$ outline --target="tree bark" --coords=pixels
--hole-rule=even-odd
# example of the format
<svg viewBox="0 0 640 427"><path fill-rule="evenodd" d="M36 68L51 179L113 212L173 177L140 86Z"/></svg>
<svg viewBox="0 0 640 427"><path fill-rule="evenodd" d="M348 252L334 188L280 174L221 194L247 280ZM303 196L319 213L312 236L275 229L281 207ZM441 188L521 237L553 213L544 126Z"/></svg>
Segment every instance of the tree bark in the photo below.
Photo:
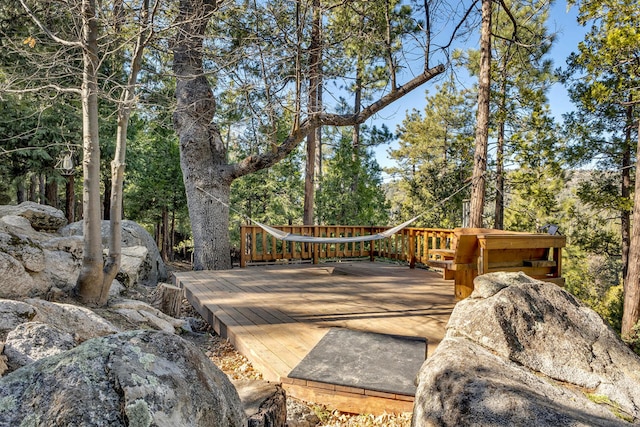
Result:
<svg viewBox="0 0 640 427"><path fill-rule="evenodd" d="M496 183L495 210L494 229L504 229L504 163L504 154L506 111L507 89L507 73L508 51L503 54L500 77L501 78L500 87L500 98L497 141L496 154Z"/></svg>
<svg viewBox="0 0 640 427"><path fill-rule="evenodd" d="M491 0L482 0L482 21L480 45L481 54L476 132L472 191L470 205L470 228L483 228L483 216L484 210L487 156L489 117L490 87L491 43L490 33L491 27Z"/></svg>
<svg viewBox="0 0 640 427"><path fill-rule="evenodd" d="M181 314L182 305L184 290L179 287L164 283L159 283L154 291L152 298L151 305L168 315L175 318L179 318Z"/></svg>
<svg viewBox="0 0 640 427"><path fill-rule="evenodd" d="M37 193L38 183L38 178L36 174L31 174L30 179L30 181L28 193L28 197L29 201L36 202L37 202L37 197L38 191Z"/></svg>
<svg viewBox="0 0 640 427"><path fill-rule="evenodd" d="M69 223L75 222L75 175L71 174L66 177L66 194L65 199L66 201L65 206L66 218Z"/></svg>
<svg viewBox="0 0 640 427"><path fill-rule="evenodd" d="M174 61L173 66L177 81L176 90L177 106L173 117L174 125L180 141L180 157L194 242L194 270L212 269L230 269L231 265L228 232L229 212L228 208L231 179L226 162L226 148L217 127L212 124L216 107L215 100L202 66L203 61L202 46L207 25L215 9L215 1L199 0L180 0L179 28L174 45Z"/></svg>
<svg viewBox="0 0 640 427"><path fill-rule="evenodd" d="M633 224L631 236L631 241L629 253L627 274L624 287L624 299L622 323L621 334L624 339L628 339L633 337L633 328L640 318L640 119L638 122L638 139L636 153L636 166L635 187L633 217Z"/></svg>
<svg viewBox="0 0 640 427"><path fill-rule="evenodd" d="M161 239L160 241L161 243L161 256L164 262L168 262L170 258L170 254L172 249L170 243L169 218L169 212L167 208L163 206L162 211Z"/></svg>
<svg viewBox="0 0 640 427"><path fill-rule="evenodd" d="M83 35L83 71L82 94L83 138L83 174L84 178L83 195L83 231L84 239L82 267L76 285L77 294L84 303L91 304L98 304L100 299L103 276L103 265L101 231L100 178L100 157L97 90L98 52L97 40L98 25L95 13L95 0L83 0L82 5Z"/></svg>
<svg viewBox="0 0 640 427"><path fill-rule="evenodd" d="M38 203L43 204L47 204L46 193L46 176L43 172L38 175L38 182L39 180L38 187Z"/></svg>
<svg viewBox="0 0 640 427"><path fill-rule="evenodd" d="M58 183L53 177L49 177L46 184L46 203L51 206L57 208L59 204L58 201Z"/></svg>
<svg viewBox="0 0 640 427"><path fill-rule="evenodd" d="M104 275L101 292L100 303L105 304L108 298L109 289L119 270L121 264L122 240L123 190L127 141L127 133L130 117L135 104L135 89L139 74L142 68L142 62L144 49L149 40L150 24L149 0L143 0L141 5L139 23L139 30L133 52L127 83L120 97L118 105L118 115L115 153L111 165L111 188L109 192L109 216L110 224L109 253L104 268ZM105 202L108 194L105 190Z"/></svg>
<svg viewBox="0 0 640 427"><path fill-rule="evenodd" d="M309 50L310 75L309 84L309 115L319 112L319 94L323 88L320 87L321 61L321 17L319 0L313 0L313 18L311 40ZM316 132L312 132L307 135L307 152L305 174L305 195L303 211L303 225L314 225L315 192L316 186L316 164L317 146L319 143Z"/></svg>
<svg viewBox="0 0 640 427"><path fill-rule="evenodd" d="M16 196L17 204L20 204L26 201L26 191L24 183L24 177L20 175L17 179L16 186Z"/></svg>
<svg viewBox="0 0 640 427"><path fill-rule="evenodd" d="M627 116L624 146L621 168L621 197L626 200L630 197L631 189L631 154L632 138L631 134L633 123L633 106L629 105L626 112ZM621 211L621 228L622 262L623 270L622 275L624 284L628 270L629 256L629 251L631 243L631 212L624 207Z"/></svg>

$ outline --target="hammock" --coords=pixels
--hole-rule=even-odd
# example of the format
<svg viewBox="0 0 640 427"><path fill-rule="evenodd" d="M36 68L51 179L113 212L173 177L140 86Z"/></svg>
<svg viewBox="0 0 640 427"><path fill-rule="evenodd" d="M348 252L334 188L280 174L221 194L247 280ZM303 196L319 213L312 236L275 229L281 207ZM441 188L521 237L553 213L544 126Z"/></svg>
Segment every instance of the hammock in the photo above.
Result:
<svg viewBox="0 0 640 427"><path fill-rule="evenodd" d="M324 243L328 244L339 243L362 242L380 240L391 236L409 225L423 215L419 215L403 223L382 232L376 234L347 237L318 237L295 234L279 230L251 219L251 221L260 227L266 232L279 240L295 242L310 243Z"/></svg>

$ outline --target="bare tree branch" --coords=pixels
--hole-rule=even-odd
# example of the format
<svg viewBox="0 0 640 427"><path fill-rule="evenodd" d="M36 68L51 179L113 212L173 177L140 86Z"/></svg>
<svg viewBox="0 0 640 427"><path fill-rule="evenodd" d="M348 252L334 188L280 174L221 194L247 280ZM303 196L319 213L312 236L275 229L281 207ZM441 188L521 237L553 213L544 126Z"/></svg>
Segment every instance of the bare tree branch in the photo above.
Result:
<svg viewBox="0 0 640 427"><path fill-rule="evenodd" d="M314 131L319 126L351 126L362 123L375 114L398 99L445 71L445 66L440 64L430 69L426 70L421 74L363 109L359 113L343 115L326 113L319 113L309 116L301 123L300 127L294 130L275 150L256 155L249 156L239 163L230 166L227 171L228 177L232 180L239 177L273 165L288 155L309 133Z"/></svg>
<svg viewBox="0 0 640 427"><path fill-rule="evenodd" d="M29 7L24 0L20 0L21 4L27 13L36 25L49 37L58 44L71 47L82 48L83 44L79 41L74 42L63 39L57 36L50 31L39 19L32 11Z"/></svg>

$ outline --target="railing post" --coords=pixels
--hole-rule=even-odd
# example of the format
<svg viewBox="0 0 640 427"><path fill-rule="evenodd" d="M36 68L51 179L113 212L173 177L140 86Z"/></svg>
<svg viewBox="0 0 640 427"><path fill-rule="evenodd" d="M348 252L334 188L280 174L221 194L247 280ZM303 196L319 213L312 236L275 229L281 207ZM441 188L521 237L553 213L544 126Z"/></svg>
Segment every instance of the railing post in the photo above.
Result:
<svg viewBox="0 0 640 427"><path fill-rule="evenodd" d="M242 268L246 267L247 258L246 249L246 226L242 225L241 224L240 237L240 253L241 251L240 260L240 267Z"/></svg>
<svg viewBox="0 0 640 427"><path fill-rule="evenodd" d="M318 264L319 262L319 244L315 243L312 244L313 258L313 264ZM317 226L313 226L313 231L314 237L318 237L319 233L319 227Z"/></svg>
<svg viewBox="0 0 640 427"><path fill-rule="evenodd" d="M409 229L409 243L408 241L409 249L409 265L410 269L414 269L415 267L416 260L415 247L415 234L413 229Z"/></svg>

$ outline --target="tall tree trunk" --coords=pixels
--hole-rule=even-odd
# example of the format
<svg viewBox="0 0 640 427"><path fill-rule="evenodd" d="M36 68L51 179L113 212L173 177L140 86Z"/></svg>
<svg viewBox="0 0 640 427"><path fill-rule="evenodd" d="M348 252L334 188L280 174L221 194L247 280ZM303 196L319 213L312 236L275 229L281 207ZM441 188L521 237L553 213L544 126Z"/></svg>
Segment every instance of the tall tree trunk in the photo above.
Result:
<svg viewBox="0 0 640 427"><path fill-rule="evenodd" d="M169 220L169 213L167 208L163 206L162 213L161 240L161 255L164 262L169 262L169 254L171 251L170 243Z"/></svg>
<svg viewBox="0 0 640 427"><path fill-rule="evenodd" d="M177 105L173 118L175 128L180 140L180 156L189 213L194 241L194 270L231 269L230 246L228 234L229 218L228 204L232 179L226 164L226 149L218 130L212 123L216 107L215 100L202 66L202 53L204 37L207 25L215 10L216 2L212 0L180 0L178 21L179 27L174 46L174 59L173 66L177 81L176 88Z"/></svg>
<svg viewBox="0 0 640 427"><path fill-rule="evenodd" d="M309 52L310 73L309 86L309 116L318 112L318 106L319 92L322 90L320 86L321 62L321 21L320 0L313 0L313 17L311 37ZM316 173L315 169L317 148L318 142L316 132L312 132L307 137L307 151L305 173L305 196L303 210L303 221L304 225L314 225L314 218L315 192L316 187L315 183Z"/></svg>
<svg viewBox="0 0 640 427"><path fill-rule="evenodd" d="M39 201L37 200L38 188L38 178L36 174L31 174L30 177L29 189L28 194L29 201L35 202Z"/></svg>
<svg viewBox="0 0 640 427"><path fill-rule="evenodd" d="M479 84L477 118L474 161L472 190L470 204L470 227L480 229L483 225L483 216L484 210L487 156L489 117L490 87L491 43L490 33L491 27L491 0L482 0L482 22L480 43L481 57L479 80Z"/></svg>
<svg viewBox="0 0 640 427"><path fill-rule="evenodd" d="M175 237L175 225L176 219L175 210L172 210L171 213L170 239L169 243L169 247L170 251L168 255L169 255L169 261L174 261L175 257L174 257Z"/></svg>
<svg viewBox="0 0 640 427"><path fill-rule="evenodd" d="M83 143L83 174L84 178L83 193L83 230L84 240L82 266L76 285L77 294L83 302L90 304L98 304L100 299L103 276L103 265L101 231L100 180L100 151L98 131L99 127L98 120L97 78L98 62L97 51L98 25L95 10L95 0L83 0L82 5L83 35L83 64L84 62L82 89Z"/></svg>
<svg viewBox="0 0 640 427"><path fill-rule="evenodd" d="M494 229L504 230L504 156L505 134L506 111L507 91L507 70L508 54L509 50L503 54L500 77L501 78L500 87L500 95L499 93L500 104L498 108L499 113L497 142L496 153L496 179L495 188L496 186Z"/></svg>
<svg viewBox="0 0 640 427"><path fill-rule="evenodd" d="M26 195L26 191L24 183L24 177L18 177L16 181L16 194L17 204L21 204L27 200Z"/></svg>
<svg viewBox="0 0 640 427"><path fill-rule="evenodd" d="M624 302L621 333L623 338L631 338L633 334L632 328L637 323L640 318L640 119L638 122L638 137L636 153L636 166L635 187L633 217L633 223L628 262L628 269L624 289Z"/></svg>
<svg viewBox="0 0 640 427"><path fill-rule="evenodd" d="M354 97L354 114L359 114L362 107L362 80L363 66L361 56L359 54L356 61L357 61ZM353 125L352 136L352 160L355 166L360 164L360 151L361 139L360 124ZM359 183L359 168L354 170L354 173L352 177L351 188L351 193L356 193ZM354 216L358 215L358 212L353 212Z"/></svg>
<svg viewBox="0 0 640 427"><path fill-rule="evenodd" d="M46 176L44 173L40 173L39 175L38 173L38 202L41 204L45 204L47 203L46 196Z"/></svg>
<svg viewBox="0 0 640 427"><path fill-rule="evenodd" d="M46 203L53 207L58 208L58 183L53 177L49 177L46 184Z"/></svg>
<svg viewBox="0 0 640 427"><path fill-rule="evenodd" d="M135 89L139 73L142 67L143 51L148 39L150 14L149 9L149 0L144 0L141 5L139 21L139 30L134 49L127 83L122 93L118 106L118 114L116 144L114 158L111 163L111 188L109 192L109 217L110 223L109 254L104 267L104 277L101 294L101 304L106 303L110 287L121 266L122 228L121 224L123 213L123 189L127 140L127 133L130 117L135 104ZM105 202L107 199L107 195L105 190Z"/></svg>
<svg viewBox="0 0 640 427"><path fill-rule="evenodd" d="M315 192L316 196L320 195L322 191L323 170L322 172L323 159L322 127L320 126L315 129L316 148L315 165ZM317 95L317 111L323 111L323 77L321 73L318 77L318 84L320 89ZM321 218L321 212L315 212L315 218ZM321 58L319 62L323 62Z"/></svg>
<svg viewBox="0 0 640 427"><path fill-rule="evenodd" d="M303 225L314 225L315 186L315 168L316 144L316 136L314 131L307 136L306 149L305 183L304 190L303 221Z"/></svg>
<svg viewBox="0 0 640 427"><path fill-rule="evenodd" d="M626 110L627 115L624 145L621 168L621 198L628 199L631 193L631 149L632 145L631 140L632 136L633 116L633 106L629 105ZM625 207L621 211L621 233L623 277L623 284L628 271L629 256L629 252L631 241L631 214Z"/></svg>
<svg viewBox="0 0 640 427"><path fill-rule="evenodd" d="M496 151L496 180L495 184L496 188L495 203L495 208L494 229L500 230L504 229L504 207L505 203L504 196L504 184L505 180L504 175L504 133L505 123L501 121L498 128L499 132Z"/></svg>
<svg viewBox="0 0 640 427"><path fill-rule="evenodd" d="M72 174L66 176L66 183L65 208L66 218L69 223L75 222L75 176Z"/></svg>

